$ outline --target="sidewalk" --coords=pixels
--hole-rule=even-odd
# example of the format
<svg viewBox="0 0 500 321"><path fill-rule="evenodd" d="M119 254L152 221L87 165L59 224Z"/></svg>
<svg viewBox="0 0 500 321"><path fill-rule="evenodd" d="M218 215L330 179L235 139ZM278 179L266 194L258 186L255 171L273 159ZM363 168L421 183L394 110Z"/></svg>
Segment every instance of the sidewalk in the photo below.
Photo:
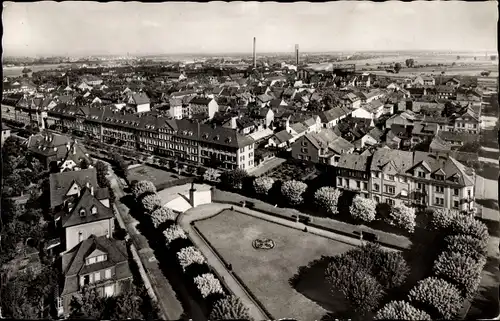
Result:
<svg viewBox="0 0 500 321"><path fill-rule="evenodd" d="M111 186L115 194L116 199L115 204L117 209L117 214L124 224L131 239L139 254L142 263L150 279L151 284L158 300L158 304L161 311L166 320L176 320L180 319L183 313L183 309L181 304L178 300L175 292L159 267L153 252L149 247L147 239L137 231L135 227L138 222L130 215L127 207L120 200L125 194L122 189L115 174L111 170L109 175Z"/></svg>
<svg viewBox="0 0 500 321"><path fill-rule="evenodd" d="M212 249L191 225L191 222L209 217L219 212L223 209L228 207L221 204L205 204L189 210L179 215L177 221L184 230L188 233L189 237L200 251L204 254L207 259L209 265L214 269L234 295L240 298L245 306L249 308L250 315L256 320L267 320L268 318L266 314L252 298L234 276L229 272L224 264Z"/></svg>

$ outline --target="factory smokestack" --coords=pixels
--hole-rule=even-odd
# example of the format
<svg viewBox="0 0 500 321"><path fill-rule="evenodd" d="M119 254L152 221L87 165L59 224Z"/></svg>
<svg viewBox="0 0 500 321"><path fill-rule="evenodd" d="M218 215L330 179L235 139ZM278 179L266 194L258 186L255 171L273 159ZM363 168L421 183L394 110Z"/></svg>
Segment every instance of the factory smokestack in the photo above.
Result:
<svg viewBox="0 0 500 321"><path fill-rule="evenodd" d="M296 65L298 66L299 64L299 46L297 43L295 46Z"/></svg>
<svg viewBox="0 0 500 321"><path fill-rule="evenodd" d="M256 68L256 37L254 37L253 40L253 67Z"/></svg>

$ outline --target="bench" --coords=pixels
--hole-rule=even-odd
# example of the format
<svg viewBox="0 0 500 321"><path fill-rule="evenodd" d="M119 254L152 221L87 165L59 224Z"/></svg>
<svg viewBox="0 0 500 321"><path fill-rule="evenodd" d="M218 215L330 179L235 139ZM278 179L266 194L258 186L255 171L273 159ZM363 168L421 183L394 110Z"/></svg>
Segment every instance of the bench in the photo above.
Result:
<svg viewBox="0 0 500 321"><path fill-rule="evenodd" d="M369 232L362 232L363 239L367 241L374 242L374 241L378 241L379 238L377 234Z"/></svg>
<svg viewBox="0 0 500 321"><path fill-rule="evenodd" d="M309 216L299 215L298 218L299 223L308 224L312 222L312 218ZM291 217L296 220L297 220L297 215L292 215Z"/></svg>
<svg viewBox="0 0 500 321"><path fill-rule="evenodd" d="M255 205L255 203L250 201L248 201L247 200L246 205L248 208L253 208Z"/></svg>

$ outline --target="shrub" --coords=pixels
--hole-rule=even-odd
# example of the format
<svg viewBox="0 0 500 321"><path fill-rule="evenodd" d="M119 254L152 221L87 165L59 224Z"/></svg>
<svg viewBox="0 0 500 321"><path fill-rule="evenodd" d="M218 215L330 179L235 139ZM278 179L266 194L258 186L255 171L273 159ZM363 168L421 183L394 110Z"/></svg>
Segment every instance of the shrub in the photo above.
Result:
<svg viewBox="0 0 500 321"><path fill-rule="evenodd" d="M403 253L397 252L381 251L377 257L373 266L373 274L385 289L390 289L398 287L402 285L406 280L410 272L410 268L407 263L402 254Z"/></svg>
<svg viewBox="0 0 500 321"><path fill-rule="evenodd" d="M486 256L487 252L487 247L488 243L486 241L475 238L469 235L450 235L445 237L446 250L450 252L456 252L473 258L478 260Z"/></svg>
<svg viewBox="0 0 500 321"><path fill-rule="evenodd" d="M383 308L379 310L375 317L375 320L431 320L430 315L423 311L416 308L409 303L404 301L392 301L387 303Z"/></svg>
<svg viewBox="0 0 500 321"><path fill-rule="evenodd" d="M332 214L334 215L338 213L337 207L339 198L341 193L339 190L332 187L325 186L320 188L315 192L314 197L315 204L320 208L326 210L327 214Z"/></svg>
<svg viewBox="0 0 500 321"><path fill-rule="evenodd" d="M160 198L159 198L157 194L149 194L144 197L141 202L143 207L146 212L150 213L154 211L157 208L162 206L162 202Z"/></svg>
<svg viewBox="0 0 500 321"><path fill-rule="evenodd" d="M418 282L416 286L409 291L409 298L410 302L417 302L427 307L425 310L430 312L431 310L435 312L439 318L452 319L458 314L462 306L463 300L457 287L445 280L434 277L429 277Z"/></svg>
<svg viewBox="0 0 500 321"><path fill-rule="evenodd" d="M376 209L376 202L373 200L365 198L359 195L356 195L351 206L349 207L351 215L354 219L361 220L365 222L370 222L375 219Z"/></svg>
<svg viewBox="0 0 500 321"><path fill-rule="evenodd" d="M416 219L415 209L401 204L393 207L390 212L388 222L391 225L396 226L402 228L411 233L413 233L416 225L415 219Z"/></svg>
<svg viewBox="0 0 500 321"><path fill-rule="evenodd" d="M268 196L270 191L274 184L274 179L270 177L259 177L254 180L253 184L255 192L259 195Z"/></svg>
<svg viewBox="0 0 500 321"><path fill-rule="evenodd" d="M195 247L194 246L190 246L190 247L183 248L177 253L177 257L179 261L179 263L183 269L184 270L190 265L194 263L202 264L206 262L206 260L202 253Z"/></svg>
<svg viewBox="0 0 500 321"><path fill-rule="evenodd" d="M446 230L450 228L453 221L454 221L458 218L459 214L459 212L455 210L453 210L446 208L441 208L436 210L432 213L431 224L432 228L436 230Z"/></svg>
<svg viewBox="0 0 500 321"><path fill-rule="evenodd" d="M476 292L479 285L482 268L483 268L486 262L484 258L482 258L478 261L472 258L456 252L443 252L434 263L433 270L437 277L442 277L457 285L462 292L465 298L470 298Z"/></svg>
<svg viewBox="0 0 500 321"><path fill-rule="evenodd" d="M300 205L304 202L303 196L308 186L303 182L294 180L283 182L281 188L281 192L286 201L292 206Z"/></svg>
<svg viewBox="0 0 500 321"><path fill-rule="evenodd" d="M215 169L209 168L204 172L203 177L203 178L205 181L214 182L218 181L221 175L220 171Z"/></svg>
<svg viewBox="0 0 500 321"><path fill-rule="evenodd" d="M215 302L214 306L210 314L209 320L252 320L249 314L249 310L241 301L238 297L234 296L228 296Z"/></svg>
<svg viewBox="0 0 500 321"><path fill-rule="evenodd" d="M158 208L152 212L151 217L153 223L155 227L157 227L161 224L167 221L174 221L176 218L176 214L169 208L163 206Z"/></svg>
<svg viewBox="0 0 500 321"><path fill-rule="evenodd" d="M236 168L236 169L229 171L224 172L220 175L220 179L222 184L227 187L239 189L241 189L243 185L243 181L249 176L247 172L244 170L240 168Z"/></svg>
<svg viewBox="0 0 500 321"><path fill-rule="evenodd" d="M473 237L481 240L487 242L489 238L488 229L486 225L482 222L478 220L471 216L465 215L459 215L457 219L452 222L451 227L453 233L458 234L469 235Z"/></svg>
<svg viewBox="0 0 500 321"><path fill-rule="evenodd" d="M147 193L156 193L156 188L154 184L150 181L146 180L136 182L131 188L133 195L134 193L134 197L138 198L144 194Z"/></svg>
<svg viewBox="0 0 500 321"><path fill-rule="evenodd" d="M211 273L207 273L202 275L201 275L194 278L194 282L200 292L204 298L208 297L210 294L214 294L218 293L220 294L224 294L224 292L221 285L219 280L212 274Z"/></svg>
<svg viewBox="0 0 500 321"><path fill-rule="evenodd" d="M166 239L167 243L167 245L178 238L187 239L187 236L184 230L178 225L173 225L164 231L163 233Z"/></svg>
<svg viewBox="0 0 500 321"><path fill-rule="evenodd" d="M356 271L352 274L351 279L350 286L339 289L350 303L355 312L366 312L371 311L377 307L384 294L383 289L379 282L372 276L361 271Z"/></svg>

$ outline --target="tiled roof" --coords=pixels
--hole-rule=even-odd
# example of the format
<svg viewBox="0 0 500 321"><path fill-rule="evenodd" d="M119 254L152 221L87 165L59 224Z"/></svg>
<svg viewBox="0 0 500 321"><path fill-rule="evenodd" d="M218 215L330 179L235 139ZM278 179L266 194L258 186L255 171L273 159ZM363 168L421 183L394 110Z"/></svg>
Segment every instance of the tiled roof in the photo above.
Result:
<svg viewBox="0 0 500 321"><path fill-rule="evenodd" d="M351 113L347 110L341 107L335 107L327 111L320 113L319 116L321 120L323 123L327 123L333 121L349 114Z"/></svg>
<svg viewBox="0 0 500 321"><path fill-rule="evenodd" d="M139 105L143 104L147 104L150 103L150 99L148 97L144 92L139 92L141 93L134 93L132 96L132 98L135 104Z"/></svg>
<svg viewBox="0 0 500 321"><path fill-rule="evenodd" d="M114 217L113 211L102 204L91 192L88 188L84 188L81 192L82 194L70 213L62 218L62 224L63 228L70 227L76 225L85 224L102 220L109 219ZM97 214L91 214L91 209L95 206L97 209ZM85 210L85 216L80 216L80 212L82 209Z"/></svg>
<svg viewBox="0 0 500 321"><path fill-rule="evenodd" d="M366 172L370 170L369 166L371 158L371 156L366 156L354 154L349 154L345 153L340 156L337 167L338 168L353 170Z"/></svg>
<svg viewBox="0 0 500 321"><path fill-rule="evenodd" d="M64 254L62 259L63 263L63 273L65 276L65 283L62 295L70 294L78 291L79 287L79 283L78 276L89 273L112 267L116 267L116 273L113 278L117 280L131 278L132 274L128 265L128 257L126 247L124 242L108 238L104 236L97 237L93 235L87 239L80 243L68 252ZM90 265L85 265L86 257L96 250L107 254L107 261L97 263Z"/></svg>
<svg viewBox="0 0 500 321"><path fill-rule="evenodd" d="M293 137L290 133L285 130L282 130L274 135L273 138L275 138L280 143L288 142L288 141L292 139Z"/></svg>
<svg viewBox="0 0 500 321"><path fill-rule="evenodd" d="M98 187L97 181L96 168L90 168L86 169L78 171L73 171L58 173L52 173L49 178L50 188L50 199L51 207L55 207L61 205L64 201L66 194L74 181L81 187L84 187L88 181L91 186Z"/></svg>
<svg viewBox="0 0 500 321"><path fill-rule="evenodd" d="M308 128L303 124L299 122L291 125L290 126L293 130L299 134L300 134L308 130Z"/></svg>
<svg viewBox="0 0 500 321"><path fill-rule="evenodd" d="M213 100L212 98L198 97L193 97L195 98L191 99L189 103L191 104L200 105L207 105Z"/></svg>
<svg viewBox="0 0 500 321"><path fill-rule="evenodd" d="M376 171L380 171L383 167L389 163L392 163L395 168L398 172L403 173L412 166L413 162L413 156L412 152L382 148L376 151L373 156L370 169Z"/></svg>
<svg viewBox="0 0 500 321"><path fill-rule="evenodd" d="M417 151L414 154L413 164L415 166L425 161L425 163L429 165L431 173L433 173L440 169L444 171L447 180L454 176L458 177L458 183L465 186L471 186L475 184L473 170L465 166L452 157L441 157L428 153Z"/></svg>

